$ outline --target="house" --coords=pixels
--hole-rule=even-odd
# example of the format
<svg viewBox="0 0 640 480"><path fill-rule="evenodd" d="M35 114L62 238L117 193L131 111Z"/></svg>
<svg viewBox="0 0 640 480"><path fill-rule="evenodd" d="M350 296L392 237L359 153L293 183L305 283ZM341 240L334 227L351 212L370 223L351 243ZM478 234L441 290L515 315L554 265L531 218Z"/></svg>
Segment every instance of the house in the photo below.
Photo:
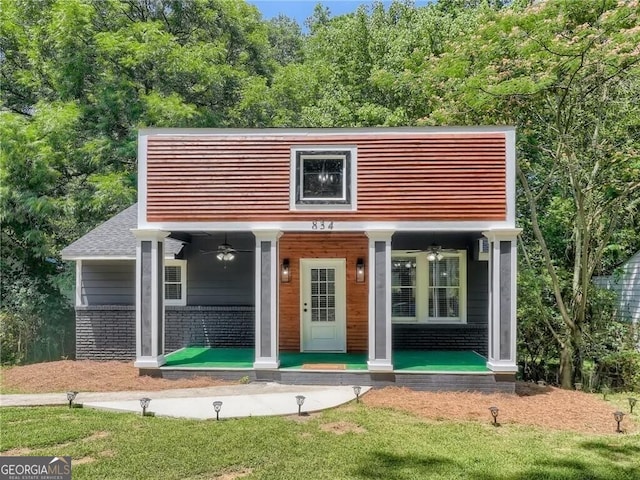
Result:
<svg viewBox="0 0 640 480"><path fill-rule="evenodd" d="M640 324L640 250L620 266L613 275L605 276L600 276L594 277L594 285L612 290L617 294L617 316L619 320L629 322L635 325Z"/></svg>
<svg viewBox="0 0 640 480"><path fill-rule="evenodd" d="M210 129L142 129L138 138L138 202L63 250L63 258L76 261L77 358L132 358L140 371L170 378L191 373L297 382L335 382L380 385L392 383L427 389L445 388L513 391L516 370L516 241L519 231L515 224L515 130L511 127L476 127L468 128L266 129L252 130Z"/></svg>

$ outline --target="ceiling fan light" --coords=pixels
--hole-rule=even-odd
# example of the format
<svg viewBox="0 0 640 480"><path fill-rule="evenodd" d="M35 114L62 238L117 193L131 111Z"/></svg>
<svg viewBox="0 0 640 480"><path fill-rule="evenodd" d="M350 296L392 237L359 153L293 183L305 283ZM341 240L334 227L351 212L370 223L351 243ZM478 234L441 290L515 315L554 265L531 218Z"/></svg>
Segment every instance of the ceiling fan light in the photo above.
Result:
<svg viewBox="0 0 640 480"><path fill-rule="evenodd" d="M429 252L427 256L427 259L430 261L432 261L436 260L437 256L434 252Z"/></svg>
<svg viewBox="0 0 640 480"><path fill-rule="evenodd" d="M219 261L223 261L225 256L224 252L219 252L216 256L216 257Z"/></svg>

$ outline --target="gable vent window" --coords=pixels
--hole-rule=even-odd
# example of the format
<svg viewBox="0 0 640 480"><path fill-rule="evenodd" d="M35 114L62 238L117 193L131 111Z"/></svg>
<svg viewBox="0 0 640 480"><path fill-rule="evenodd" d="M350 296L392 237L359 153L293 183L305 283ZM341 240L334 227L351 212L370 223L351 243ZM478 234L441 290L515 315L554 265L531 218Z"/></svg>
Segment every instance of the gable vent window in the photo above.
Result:
<svg viewBox="0 0 640 480"><path fill-rule="evenodd" d="M291 194L292 192L291 210L313 209L318 210L355 210L355 169L356 151L355 147L301 147L292 149Z"/></svg>
<svg viewBox="0 0 640 480"><path fill-rule="evenodd" d="M164 279L164 296L166 305L177 305L182 306L186 305L186 260L165 260Z"/></svg>

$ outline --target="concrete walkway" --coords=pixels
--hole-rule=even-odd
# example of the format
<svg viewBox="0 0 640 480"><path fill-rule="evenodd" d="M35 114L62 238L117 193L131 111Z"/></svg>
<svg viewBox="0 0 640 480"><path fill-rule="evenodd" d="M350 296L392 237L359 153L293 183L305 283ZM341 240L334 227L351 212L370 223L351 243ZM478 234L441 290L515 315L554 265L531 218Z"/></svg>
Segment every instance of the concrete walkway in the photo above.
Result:
<svg viewBox="0 0 640 480"><path fill-rule="evenodd" d="M75 401L88 408L139 413L141 411L139 399L143 397L152 398L148 410L158 416L200 419L216 418L212 404L215 399L223 402L219 418L236 418L254 416L285 415L298 413L298 408L295 396L300 395L306 396L301 412L313 412L335 407L356 399L352 386L320 386L286 385L274 383L257 383L253 384L155 391L94 392L79 392ZM67 405L66 392L45 394L20 394L0 395L0 406ZM361 395L368 391L371 387L362 387Z"/></svg>

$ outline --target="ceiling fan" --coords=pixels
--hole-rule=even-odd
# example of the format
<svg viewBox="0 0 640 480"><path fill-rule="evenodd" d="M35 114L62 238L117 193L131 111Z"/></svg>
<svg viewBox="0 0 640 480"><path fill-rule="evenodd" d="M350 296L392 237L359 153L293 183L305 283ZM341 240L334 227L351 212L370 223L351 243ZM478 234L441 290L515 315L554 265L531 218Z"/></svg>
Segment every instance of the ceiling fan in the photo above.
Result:
<svg viewBox="0 0 640 480"><path fill-rule="evenodd" d="M218 245L217 250L209 251L202 251L203 254L211 254L215 253L218 260L224 262L228 262L233 261L238 253L252 252L254 250L242 250L234 248L231 244L229 244L227 239L227 235L225 232L224 242Z"/></svg>
<svg viewBox="0 0 640 480"><path fill-rule="evenodd" d="M420 253L427 252L427 258L429 261L442 260L444 257L443 253L451 252L455 252L455 249L446 249L441 246L434 243L426 249L413 250L406 253Z"/></svg>

